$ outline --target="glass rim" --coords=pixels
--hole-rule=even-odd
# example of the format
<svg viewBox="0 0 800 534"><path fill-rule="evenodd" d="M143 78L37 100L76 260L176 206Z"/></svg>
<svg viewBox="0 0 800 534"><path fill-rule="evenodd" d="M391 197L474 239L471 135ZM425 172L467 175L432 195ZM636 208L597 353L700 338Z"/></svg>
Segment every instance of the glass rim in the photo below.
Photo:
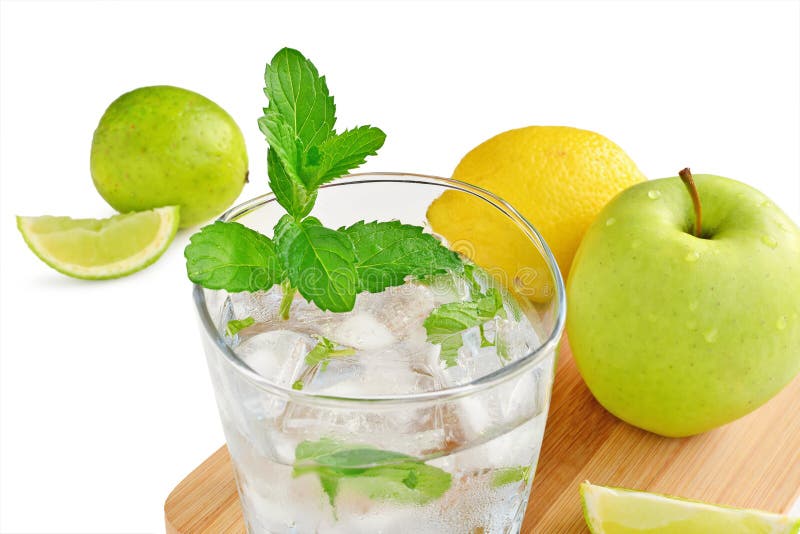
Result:
<svg viewBox="0 0 800 534"><path fill-rule="evenodd" d="M489 203L515 222L535 247L540 243L543 257L554 282L554 297L557 301L557 313L554 324L545 341L522 357L494 371L463 384L434 391L374 396L335 396L297 390L272 382L249 367L225 342L209 313L205 297L205 288L193 283L193 298L205 334L209 335L228 363L247 380L257 387L270 393L304 404L329 405L361 404L380 405L407 404L460 398L493 387L514 377L543 361L551 351L556 352L564 330L566 317L566 294L564 282L553 253L540 233L528 220L506 201L486 189L455 179L422 174L401 172L365 172L349 174L321 186L321 189L357 184L390 183L433 185L456 190L473 195ZM245 201L230 208L218 217L216 221L233 221L277 200L275 195L270 192Z"/></svg>

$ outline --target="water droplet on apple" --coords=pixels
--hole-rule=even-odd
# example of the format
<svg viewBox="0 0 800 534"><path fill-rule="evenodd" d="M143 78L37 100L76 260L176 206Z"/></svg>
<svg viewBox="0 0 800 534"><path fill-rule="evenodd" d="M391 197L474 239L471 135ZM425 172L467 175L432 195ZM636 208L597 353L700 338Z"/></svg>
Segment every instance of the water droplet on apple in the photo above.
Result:
<svg viewBox="0 0 800 534"><path fill-rule="evenodd" d="M713 343L716 341L718 334L718 330L715 328L710 329L712 330L707 331L704 335L705 341L709 343Z"/></svg>
<svg viewBox="0 0 800 534"><path fill-rule="evenodd" d="M698 306L698 302L696 301L692 301L689 305L689 310L693 312L697 310Z"/></svg>
<svg viewBox="0 0 800 534"><path fill-rule="evenodd" d="M773 249L777 247L778 243L774 238L770 236L765 234L766 235L762 235L761 240L763 243Z"/></svg>
<svg viewBox="0 0 800 534"><path fill-rule="evenodd" d="M776 326L778 330L783 330L785 329L787 325L787 321L786 316L780 316L776 323Z"/></svg>
<svg viewBox="0 0 800 534"><path fill-rule="evenodd" d="M606 226L610 226L616 223L616 219L613 217L611 217L606 220Z"/></svg>
<svg viewBox="0 0 800 534"><path fill-rule="evenodd" d="M699 259L700 255L700 253L696 251L690 251L685 257L685 261L690 262L695 262Z"/></svg>
<svg viewBox="0 0 800 534"><path fill-rule="evenodd" d="M661 194L661 192L657 190L651 190L649 191L648 192L648 196L649 198L654 200L660 198Z"/></svg>
<svg viewBox="0 0 800 534"><path fill-rule="evenodd" d="M767 207L771 206L771 202L768 200L763 200L759 205L759 207Z"/></svg>

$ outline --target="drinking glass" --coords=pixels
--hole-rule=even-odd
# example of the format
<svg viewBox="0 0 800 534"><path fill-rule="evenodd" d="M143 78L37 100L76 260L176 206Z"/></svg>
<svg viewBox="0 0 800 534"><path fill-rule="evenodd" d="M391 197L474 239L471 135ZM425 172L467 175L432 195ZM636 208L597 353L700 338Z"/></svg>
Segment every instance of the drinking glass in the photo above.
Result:
<svg viewBox="0 0 800 534"><path fill-rule="evenodd" d="M418 343L426 345L418 313L439 297L434 289L411 283L380 294L360 293L354 311L343 315L320 311L298 296L292 303L291 318L285 327L275 317L278 297L271 292L236 294L193 287L206 355L247 528L250 533L516 533L521 527L540 450L550 400L557 350L565 322L565 291L558 267L542 236L513 207L486 190L451 179L400 173L353 174L321 187L313 214L329 229L361 222L395 220L431 229L426 214L431 202L444 193L475 209L459 210L453 224L464 231L448 246L480 265L503 291L506 307L515 318L504 321L524 331L509 357L499 358L499 348L474 345L468 356L460 355L456 366L422 370L408 366L406 359L332 363L338 383L314 390L298 387L297 370L303 359L297 339L324 327L328 333L361 327L367 336L402 331L392 351ZM235 221L271 236L273 226L285 212L270 193L231 208L220 220ZM227 321L247 314L255 318L254 334L225 335ZM491 242L470 242L470 235L490 227L497 232ZM512 250L514 257L533 258L510 273L507 258ZM461 281L446 278L440 292L452 291Z"/></svg>

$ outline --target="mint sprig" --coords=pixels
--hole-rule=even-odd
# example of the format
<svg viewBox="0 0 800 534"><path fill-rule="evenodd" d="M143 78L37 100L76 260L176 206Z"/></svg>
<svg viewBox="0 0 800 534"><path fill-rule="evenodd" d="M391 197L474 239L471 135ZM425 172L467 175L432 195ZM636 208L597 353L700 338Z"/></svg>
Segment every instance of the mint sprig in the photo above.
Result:
<svg viewBox="0 0 800 534"><path fill-rule="evenodd" d="M389 500L406 503L424 504L440 497L450 488L452 478L450 473L426 464L422 460L397 452L382 450L363 445L349 445L327 438L316 441L305 441L299 444L295 450L294 477L312 473L318 476L323 490L328 497L331 505L335 507L335 502L340 486L344 483L372 499Z"/></svg>
<svg viewBox="0 0 800 534"><path fill-rule="evenodd" d="M265 71L265 93L270 103L257 123L269 142L268 167L270 185L279 203L295 218L305 217L311 210L319 186L340 176L364 163L367 156L375 154L385 141L385 135L379 128L362 126L337 134L334 129L336 121L334 99L330 96L324 76L320 76L312 63L296 50L284 48L275 55Z"/></svg>
<svg viewBox="0 0 800 534"><path fill-rule="evenodd" d="M370 126L360 126L337 133L334 101L325 81L311 62L296 50L285 48L277 53L265 70L265 93L270 101L258 123L268 142L267 165L270 186L278 203L287 211L274 228L274 240L234 223L215 222L194 236L185 251L190 280L207 288L232 292L266 290L276 284L283 285L285 298L281 305L280 315L287 319L294 290L323 310L345 312L353 309L357 293L362 291L379 292L388 287L403 284L409 276L420 278L448 271L460 271L463 267L458 256L421 228L396 222L361 222L337 230L326 227L310 214L316 201L319 187L361 165L383 145L386 136L380 129Z"/></svg>
<svg viewBox="0 0 800 534"><path fill-rule="evenodd" d="M505 318L502 295L496 288L490 288L484 293L476 293L470 301L446 303L436 307L425 320L423 324L426 330L428 342L441 345L440 358L448 368L456 365L459 347L463 346L463 339L462 334L467 330L474 327L480 327L497 315Z"/></svg>

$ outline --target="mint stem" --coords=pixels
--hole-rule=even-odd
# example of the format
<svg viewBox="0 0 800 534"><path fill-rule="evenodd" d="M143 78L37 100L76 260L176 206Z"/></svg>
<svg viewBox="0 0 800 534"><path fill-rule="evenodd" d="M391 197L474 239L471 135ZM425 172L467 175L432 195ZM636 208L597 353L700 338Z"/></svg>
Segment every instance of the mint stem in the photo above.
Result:
<svg viewBox="0 0 800 534"><path fill-rule="evenodd" d="M702 208L698 192L690 170L689 168L685 168L679 172L679 176L685 185L691 197L694 206L695 216L694 233L695 237L702 238Z"/></svg>
<svg viewBox="0 0 800 534"><path fill-rule="evenodd" d="M332 357L341 357L348 356L356 354L356 350L352 348L347 348L341 349L331 351L327 354Z"/></svg>
<svg viewBox="0 0 800 534"><path fill-rule="evenodd" d="M280 317L284 320L288 320L290 315L290 309L296 292L296 288L292 287L290 282L288 280L284 280L281 284L283 290L283 294L279 309Z"/></svg>

